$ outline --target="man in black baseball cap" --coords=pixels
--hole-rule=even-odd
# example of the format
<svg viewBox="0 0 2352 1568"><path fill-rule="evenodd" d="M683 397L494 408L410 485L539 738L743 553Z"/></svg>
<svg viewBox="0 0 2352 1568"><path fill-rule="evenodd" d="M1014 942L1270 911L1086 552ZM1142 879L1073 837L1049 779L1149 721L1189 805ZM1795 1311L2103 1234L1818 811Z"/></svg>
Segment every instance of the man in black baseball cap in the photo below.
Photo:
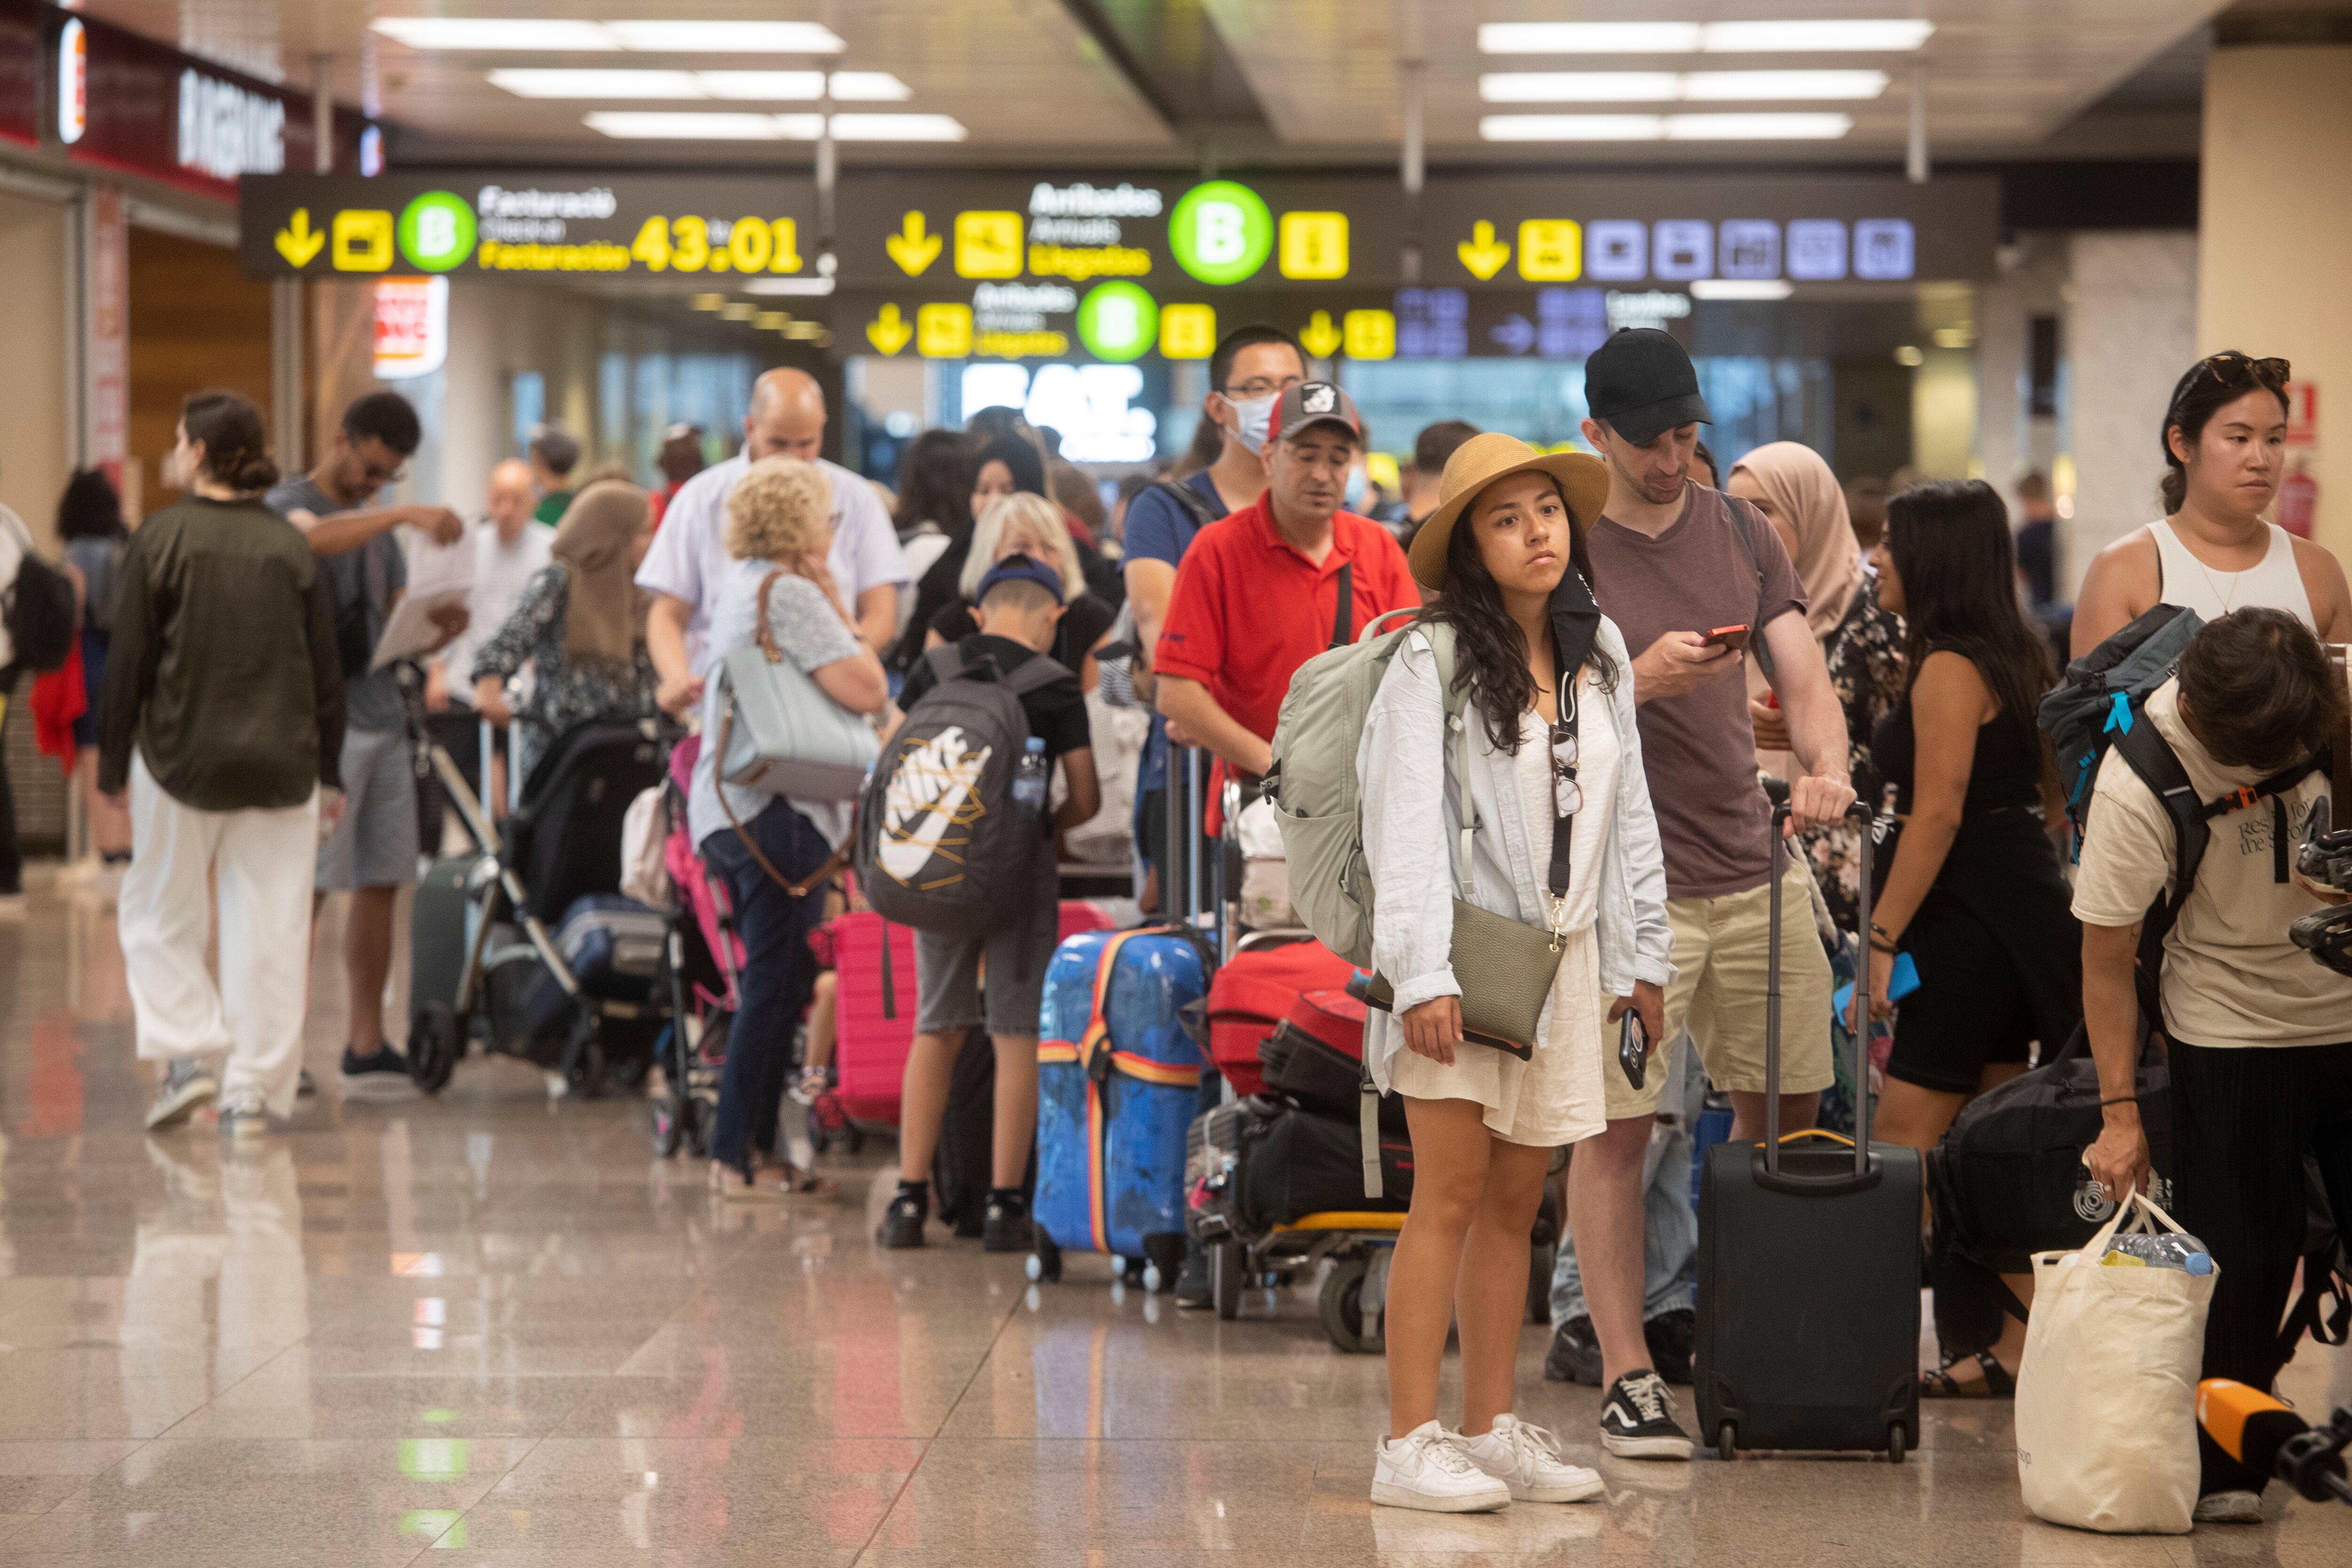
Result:
<svg viewBox="0 0 2352 1568"><path fill-rule="evenodd" d="M1597 595L1631 647L1643 763L1660 836L1676 975L1666 992L1662 1043L1642 1088L1613 1071L1603 1079L1606 1131L1579 1146L1568 1203L1580 1231L1554 1276L1558 1331L1547 1374L1609 1384L1601 1417L1603 1448L1622 1458L1687 1458L1691 1448L1660 1379L1688 1381L1691 1321L1679 1282L1696 1245L1695 1221L1659 1225L1644 1250L1643 1162L1662 1090L1686 1031L1713 1082L1733 1100L1735 1140L1761 1138L1766 1122L1765 1019L1773 879L1788 908L1807 907L1811 866L1769 845L1770 808L1757 784L1757 745L1740 650L1757 649L1785 719L1798 764L1790 780L1796 828L1837 823L1853 799L1844 719L1804 613L1804 591L1777 533L1752 505L1688 479L1698 425L1710 419L1690 357L1666 331L1626 329L1608 339L1586 362L1588 417L1581 431L1609 468L1608 499L1586 535ZM1820 942L1803 920L1789 920L1780 931L1780 1117L1783 1129L1809 1128L1832 1076L1829 1045L1831 973ZM1650 1366L1628 1363L1633 1325L1640 1319ZM1609 1323L1615 1352L1601 1346L1595 1322ZM1645 1280L1645 1258L1664 1266Z"/></svg>

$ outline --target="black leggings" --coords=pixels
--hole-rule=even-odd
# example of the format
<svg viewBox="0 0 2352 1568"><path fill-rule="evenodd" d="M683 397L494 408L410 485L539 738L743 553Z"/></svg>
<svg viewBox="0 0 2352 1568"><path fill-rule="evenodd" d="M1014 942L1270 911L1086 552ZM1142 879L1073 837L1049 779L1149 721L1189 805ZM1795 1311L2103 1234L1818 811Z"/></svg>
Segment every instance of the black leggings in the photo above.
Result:
<svg viewBox="0 0 2352 1568"><path fill-rule="evenodd" d="M2306 1238L2308 1210L2305 1155L2315 1158L2329 1203L2340 1223L2352 1215L2352 1043L2294 1047L2208 1047L2174 1042L2169 1052L2176 1194L2173 1217L2206 1244L2219 1270L2207 1320L2203 1377L2226 1377L2268 1391L2284 1362L2277 1343L2293 1278ZM2203 1491L2262 1488L2264 1479L2234 1462L2200 1432Z"/></svg>

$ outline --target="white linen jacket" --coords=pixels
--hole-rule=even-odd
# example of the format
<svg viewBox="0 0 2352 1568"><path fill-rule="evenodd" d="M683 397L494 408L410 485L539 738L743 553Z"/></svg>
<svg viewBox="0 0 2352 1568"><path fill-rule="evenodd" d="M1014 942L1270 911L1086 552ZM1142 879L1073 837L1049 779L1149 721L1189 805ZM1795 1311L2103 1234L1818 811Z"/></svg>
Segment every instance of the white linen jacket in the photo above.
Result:
<svg viewBox="0 0 2352 1568"><path fill-rule="evenodd" d="M1447 735L1433 651L1422 632L1408 633L1370 706L1357 755L1367 865L1374 889L1374 963L1393 990L1396 1015L1435 997L1462 994L1450 963L1453 900L1460 888L1451 852L1459 840L1458 744ZM1617 679L1606 704L1586 707L1584 722L1604 717L1614 725L1622 760L1601 862L1596 921L1600 984L1608 997L1630 995L1637 980L1665 985L1675 977L1662 847L1645 779L1635 713L1632 661L1618 626L1603 616L1594 646L1613 661ZM1547 856L1537 856L1528 837L1511 757L1494 749L1483 719L1474 706L1463 714L1471 734L1470 796L1480 825L1472 843L1474 904L1539 927L1547 924ZM1375 1083L1386 1092L1392 1057L1406 1047L1395 1016L1374 1011L1366 1033L1366 1055ZM1537 1048L1549 1037L1552 1008L1545 1004Z"/></svg>

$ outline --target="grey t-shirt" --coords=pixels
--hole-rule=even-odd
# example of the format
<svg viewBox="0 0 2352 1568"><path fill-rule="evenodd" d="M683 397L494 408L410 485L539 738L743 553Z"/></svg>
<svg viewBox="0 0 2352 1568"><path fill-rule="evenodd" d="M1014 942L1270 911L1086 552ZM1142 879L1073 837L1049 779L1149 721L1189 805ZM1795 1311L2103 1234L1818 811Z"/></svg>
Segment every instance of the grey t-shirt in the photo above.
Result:
<svg viewBox="0 0 2352 1568"><path fill-rule="evenodd" d="M761 791L719 784L716 778L717 742L727 702L719 663L728 653L755 641L760 584L779 564L766 560L738 560L729 563L713 601L705 647L710 661L702 717L702 748L696 763L688 801L688 828L698 847L714 833L731 826L719 794L722 788L738 819L747 824L775 797ZM788 574L778 580L769 600L769 624L780 649L803 673L858 653L859 643L820 590L803 578ZM848 833L854 802L814 801L786 796L836 848Z"/></svg>
<svg viewBox="0 0 2352 1568"><path fill-rule="evenodd" d="M320 560L319 566L332 596L340 644L348 627L355 633L363 621L366 655L370 658L383 631L394 596L406 587L405 556L393 532L377 535L361 548ZM352 731L394 731L404 729L404 718L396 680L391 668L366 673L364 658L355 670L346 662L347 727ZM299 474L270 489L264 498L265 504L283 517L303 510L321 518L350 509L339 505L306 474Z"/></svg>

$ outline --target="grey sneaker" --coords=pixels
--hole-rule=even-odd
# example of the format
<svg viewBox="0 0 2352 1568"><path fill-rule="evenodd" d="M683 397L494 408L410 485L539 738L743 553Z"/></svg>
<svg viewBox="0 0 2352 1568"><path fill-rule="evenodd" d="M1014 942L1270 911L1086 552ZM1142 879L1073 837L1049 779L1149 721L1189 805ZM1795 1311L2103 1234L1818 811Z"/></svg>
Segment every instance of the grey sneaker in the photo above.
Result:
<svg viewBox="0 0 2352 1568"><path fill-rule="evenodd" d="M268 1118L262 1099L257 1093L248 1090L223 1101L218 1117L218 1127L222 1137L236 1140L260 1136L268 1131Z"/></svg>
<svg viewBox="0 0 2352 1568"><path fill-rule="evenodd" d="M202 1105L214 1100L218 1095L218 1082L212 1069L202 1058L189 1057L173 1059L145 1118L145 1128L152 1131L175 1125Z"/></svg>

